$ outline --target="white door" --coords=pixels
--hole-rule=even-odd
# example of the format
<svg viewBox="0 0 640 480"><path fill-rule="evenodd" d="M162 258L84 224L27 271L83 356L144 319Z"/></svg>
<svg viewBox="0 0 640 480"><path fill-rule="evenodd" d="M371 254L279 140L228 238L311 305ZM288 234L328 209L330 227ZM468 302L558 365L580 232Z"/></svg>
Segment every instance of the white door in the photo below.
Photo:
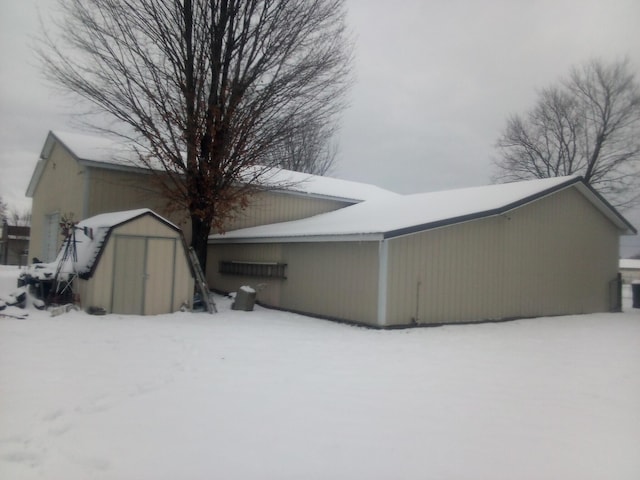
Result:
<svg viewBox="0 0 640 480"><path fill-rule="evenodd" d="M52 262L55 260L59 250L59 246L58 241L60 237L60 213L58 212L45 215L44 222L43 237L42 258L39 259L45 263Z"/></svg>

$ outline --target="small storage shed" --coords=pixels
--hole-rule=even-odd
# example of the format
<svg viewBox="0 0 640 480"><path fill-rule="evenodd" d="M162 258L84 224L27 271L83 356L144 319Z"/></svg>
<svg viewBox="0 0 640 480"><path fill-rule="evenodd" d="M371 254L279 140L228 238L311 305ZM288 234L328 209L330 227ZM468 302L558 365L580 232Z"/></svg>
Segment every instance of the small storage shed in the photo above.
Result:
<svg viewBox="0 0 640 480"><path fill-rule="evenodd" d="M619 235L636 233L634 227L579 177L554 178L372 200L331 212L296 221L249 228L211 236L207 271L209 284L222 291L233 291L242 285L250 285L258 290L258 301L266 305L313 315L383 327L464 322L609 311L619 308L618 269Z"/></svg>
<svg viewBox="0 0 640 480"><path fill-rule="evenodd" d="M110 313L148 315L170 313L178 310L183 306L191 307L194 288L193 274L185 244L180 229L149 209L139 209L98 215L82 221L78 224L75 233L77 261L73 263L69 254L62 271L77 273L73 290L78 294L83 308L88 309L92 307L101 308ZM57 260L62 261L66 246L65 241Z"/></svg>

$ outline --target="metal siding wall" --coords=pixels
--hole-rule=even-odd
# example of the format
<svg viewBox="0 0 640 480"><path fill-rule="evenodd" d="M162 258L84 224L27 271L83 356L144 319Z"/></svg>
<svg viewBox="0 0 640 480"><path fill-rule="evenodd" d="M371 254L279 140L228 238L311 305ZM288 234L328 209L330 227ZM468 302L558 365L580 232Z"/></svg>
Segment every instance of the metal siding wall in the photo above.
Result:
<svg viewBox="0 0 640 480"><path fill-rule="evenodd" d="M618 235L616 228L575 189L568 189L513 211L507 215L469 222L391 240L389 250L389 267L387 324L392 324L453 322L603 311L609 308L608 283L617 273Z"/></svg>
<svg viewBox="0 0 640 480"><path fill-rule="evenodd" d="M288 280L283 284L282 299L282 306L288 309L373 325L377 325L378 275L378 242L328 242L324 243L299 243L286 245L284 258L288 265Z"/></svg>
<svg viewBox="0 0 640 480"><path fill-rule="evenodd" d="M242 285L258 286L264 284L265 288L258 288L258 300L272 306L317 315L376 325L377 321L378 255L378 242L327 242L323 243L250 244L223 245L215 244L209 246L207 277L212 287L226 292L235 291ZM287 280L222 275L218 273L219 260L261 261L287 262Z"/></svg>
<svg viewBox="0 0 640 480"><path fill-rule="evenodd" d="M260 192L252 197L248 208L244 211L238 213L236 217L224 226L227 231L259 225L295 220L339 209L346 206L350 203L320 198L306 197L300 195L286 194L275 192Z"/></svg>
<svg viewBox="0 0 640 480"><path fill-rule="evenodd" d="M234 292L244 285L251 286L257 290L257 299L265 304L277 307L281 307L280 301L281 289L282 284L285 280L274 278L268 278L228 275L223 275L218 272L220 261L273 262L283 262L282 246L278 244L260 244L222 245L209 245L206 274L210 288L225 292Z"/></svg>
<svg viewBox="0 0 640 480"><path fill-rule="evenodd" d="M32 205L32 218L29 247L29 260L34 257L43 258L43 251L45 231L45 215L55 212L65 214L74 213L74 220L81 220L83 195L84 171L70 154L57 143L53 149L34 193ZM62 239L59 235L56 240L58 249L62 243Z"/></svg>
<svg viewBox="0 0 640 480"><path fill-rule="evenodd" d="M157 191L151 183L151 176L140 173L128 172L107 169L93 168L90 180L91 185L89 198L88 215L93 216L101 213L126 210L147 207L152 208L149 204L157 204Z"/></svg>
<svg viewBox="0 0 640 480"><path fill-rule="evenodd" d="M88 215L91 216L103 213L141 208L148 208L170 221L181 228L188 242L190 242L191 228L187 213L183 211L176 211L175 206L168 201L166 196L160 193L162 190L153 176L145 173L127 172L117 170L97 169L91 169Z"/></svg>

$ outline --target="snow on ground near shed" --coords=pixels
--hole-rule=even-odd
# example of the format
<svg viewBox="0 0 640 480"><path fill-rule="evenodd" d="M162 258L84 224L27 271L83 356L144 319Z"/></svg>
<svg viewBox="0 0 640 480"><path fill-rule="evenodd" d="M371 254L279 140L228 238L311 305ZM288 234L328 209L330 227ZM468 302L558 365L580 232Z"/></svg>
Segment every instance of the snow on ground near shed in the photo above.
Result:
<svg viewBox="0 0 640 480"><path fill-rule="evenodd" d="M112 315L94 317L76 311L56 317L32 309L27 320L0 319L0 478L103 479L445 479L638 479L640 470L640 312L559 317L492 324L389 331L374 331L260 308L253 312L231 311L228 301L219 301L219 315L181 313L151 317ZM14 287L17 270L0 267L0 292Z"/></svg>

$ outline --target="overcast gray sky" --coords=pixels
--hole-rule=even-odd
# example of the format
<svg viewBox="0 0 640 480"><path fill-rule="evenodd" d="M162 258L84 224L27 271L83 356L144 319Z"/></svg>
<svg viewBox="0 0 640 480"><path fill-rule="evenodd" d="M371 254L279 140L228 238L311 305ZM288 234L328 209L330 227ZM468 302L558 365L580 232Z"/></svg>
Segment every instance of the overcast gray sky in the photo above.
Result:
<svg viewBox="0 0 640 480"><path fill-rule="evenodd" d="M375 184L403 193L445 189L489 183L494 144L509 114L526 111L534 102L536 90L560 79L573 66L595 57L611 60L627 56L635 69L640 69L640 0L360 0L347 0L349 23L356 39L356 83L351 93L351 107L345 112L340 141L340 159L333 176ZM73 111L73 103L50 90L41 78L28 38L38 34L38 11L46 19L56 0L0 0L0 195L11 204L28 205L23 195L48 130L75 130L67 114ZM630 211L629 218L639 225L640 215Z"/></svg>

